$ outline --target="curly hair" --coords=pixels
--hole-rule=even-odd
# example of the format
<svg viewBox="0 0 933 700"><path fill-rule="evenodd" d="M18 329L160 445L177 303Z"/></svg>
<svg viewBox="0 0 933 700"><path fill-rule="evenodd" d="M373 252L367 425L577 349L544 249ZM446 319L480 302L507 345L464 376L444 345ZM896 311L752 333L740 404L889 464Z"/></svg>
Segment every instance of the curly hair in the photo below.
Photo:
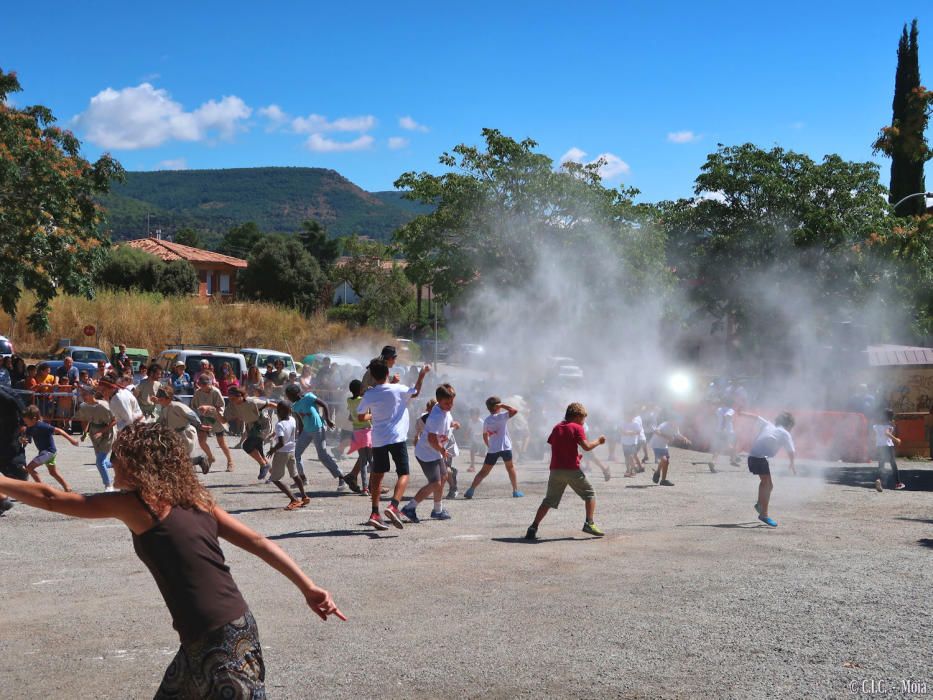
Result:
<svg viewBox="0 0 933 700"><path fill-rule="evenodd" d="M588 414L582 403L575 402L568 405L565 412L565 421L569 421L575 418L580 417L586 418Z"/></svg>
<svg viewBox="0 0 933 700"><path fill-rule="evenodd" d="M135 423L121 431L113 446L112 457L121 469L131 488L136 490L144 501L152 505L163 503L171 506L194 507L209 511L213 509L214 499L198 480L194 473L186 444L176 432L160 424Z"/></svg>

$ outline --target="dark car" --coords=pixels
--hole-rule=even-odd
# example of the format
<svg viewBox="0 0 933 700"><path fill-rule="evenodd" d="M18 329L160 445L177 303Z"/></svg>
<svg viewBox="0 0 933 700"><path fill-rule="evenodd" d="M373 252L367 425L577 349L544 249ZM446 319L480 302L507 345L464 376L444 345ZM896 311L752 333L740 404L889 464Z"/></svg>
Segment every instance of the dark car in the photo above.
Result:
<svg viewBox="0 0 933 700"><path fill-rule="evenodd" d="M94 365L95 369L98 361L103 361L108 364L109 360L107 354L97 348L81 346L66 346L61 348L49 356L49 360L64 360L65 357L71 357L77 366L80 363Z"/></svg>
<svg viewBox="0 0 933 700"><path fill-rule="evenodd" d="M73 366L80 372L85 369L88 373L90 378L94 378L97 373L97 365L84 362L74 362ZM48 366L51 374L57 376L57 372L64 364L64 360L46 360L37 364L44 364Z"/></svg>

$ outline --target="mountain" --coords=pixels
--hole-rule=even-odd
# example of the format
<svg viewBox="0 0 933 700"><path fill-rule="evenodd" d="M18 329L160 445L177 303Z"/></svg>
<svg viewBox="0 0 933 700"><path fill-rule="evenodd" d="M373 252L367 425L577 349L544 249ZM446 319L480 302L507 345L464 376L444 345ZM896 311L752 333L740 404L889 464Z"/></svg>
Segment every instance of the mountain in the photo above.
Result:
<svg viewBox="0 0 933 700"><path fill-rule="evenodd" d="M359 234L382 240L388 239L395 229L430 208L403 199L399 191L369 193L333 170L317 168L285 167L265 167L214 170L192 170L145 172L127 172L125 183L116 183L109 194L101 198L114 240L146 236L148 213L151 231L161 230L164 235L171 235L181 228L190 227L201 232L207 242L217 242L225 231L234 226L253 220L264 232L294 232L300 230L303 220L314 219L325 225L332 236Z"/></svg>

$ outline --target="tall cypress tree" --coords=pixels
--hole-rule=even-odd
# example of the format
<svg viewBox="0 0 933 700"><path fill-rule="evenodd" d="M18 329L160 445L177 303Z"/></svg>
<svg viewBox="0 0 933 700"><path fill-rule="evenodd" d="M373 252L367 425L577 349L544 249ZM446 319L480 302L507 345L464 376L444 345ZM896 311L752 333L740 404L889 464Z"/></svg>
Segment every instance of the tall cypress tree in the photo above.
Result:
<svg viewBox="0 0 933 700"><path fill-rule="evenodd" d="M881 151L892 159L889 201L893 204L910 195L925 191L924 164L932 157L924 135L933 98L933 94L923 88L920 81L917 19L913 19L909 32L905 24L898 46L894 96L892 104L893 116L891 126L883 128L874 146L876 152ZM926 200L922 197L915 197L900 205L895 212L899 217L923 213Z"/></svg>

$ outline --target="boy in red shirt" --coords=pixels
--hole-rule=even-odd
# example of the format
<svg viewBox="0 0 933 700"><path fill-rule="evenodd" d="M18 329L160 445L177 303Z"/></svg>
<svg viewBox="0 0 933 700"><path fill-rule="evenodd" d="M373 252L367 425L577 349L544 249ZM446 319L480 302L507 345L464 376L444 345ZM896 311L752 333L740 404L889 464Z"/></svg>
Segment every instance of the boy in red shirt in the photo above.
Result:
<svg viewBox="0 0 933 700"><path fill-rule="evenodd" d="M567 407L564 420L553 428L548 440L552 450L549 479L546 494L532 524L526 532L525 539L536 540L538 527L540 523L551 508L558 508L561 498L568 485L585 501L586 519L582 531L601 538L604 534L594 522L596 502L594 489L580 469L581 456L577 447L589 452L607 441L604 435L593 441L587 441L583 424L587 415L584 405L574 402Z"/></svg>

